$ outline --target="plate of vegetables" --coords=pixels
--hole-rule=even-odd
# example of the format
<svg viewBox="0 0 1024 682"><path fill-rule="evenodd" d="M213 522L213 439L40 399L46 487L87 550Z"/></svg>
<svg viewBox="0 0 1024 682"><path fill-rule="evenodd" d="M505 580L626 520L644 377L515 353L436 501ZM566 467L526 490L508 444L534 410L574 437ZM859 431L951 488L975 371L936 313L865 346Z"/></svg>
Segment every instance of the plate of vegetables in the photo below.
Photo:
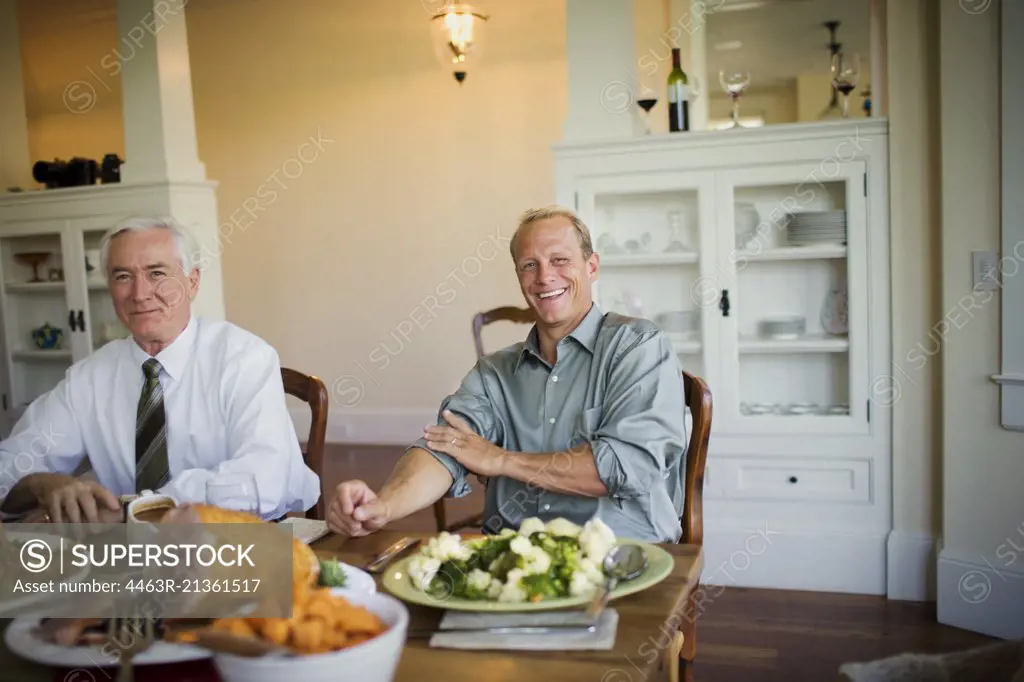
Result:
<svg viewBox="0 0 1024 682"><path fill-rule="evenodd" d="M644 590L658 583L668 576L674 564L672 556L656 545L626 538L617 538L606 524L596 517L581 526L561 518L545 522L537 518L525 519L518 530L505 529L498 535L468 538L442 531L422 546L419 552L394 563L383 575L382 583L387 590L404 601L432 607L463 611L524 612L585 606L607 579L601 563L609 551L618 544L637 544L643 546L648 558L648 566L640 576L628 581L620 581L609 597L613 599Z"/></svg>
<svg viewBox="0 0 1024 682"><path fill-rule="evenodd" d="M318 557L320 567L318 583L319 586L369 594L376 593L376 582L370 574L356 567L344 563L332 558Z"/></svg>

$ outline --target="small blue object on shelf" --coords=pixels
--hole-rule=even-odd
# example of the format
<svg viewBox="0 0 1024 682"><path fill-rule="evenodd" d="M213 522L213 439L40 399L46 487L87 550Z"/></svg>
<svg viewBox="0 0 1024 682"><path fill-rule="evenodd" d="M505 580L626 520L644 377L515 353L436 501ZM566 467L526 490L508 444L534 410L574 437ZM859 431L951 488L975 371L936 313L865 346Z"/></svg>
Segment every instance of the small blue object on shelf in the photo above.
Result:
<svg viewBox="0 0 1024 682"><path fill-rule="evenodd" d="M50 350L59 349L63 338L63 330L59 328L53 327L48 323L43 324L45 325L31 331L31 335L33 341L38 348L45 350Z"/></svg>

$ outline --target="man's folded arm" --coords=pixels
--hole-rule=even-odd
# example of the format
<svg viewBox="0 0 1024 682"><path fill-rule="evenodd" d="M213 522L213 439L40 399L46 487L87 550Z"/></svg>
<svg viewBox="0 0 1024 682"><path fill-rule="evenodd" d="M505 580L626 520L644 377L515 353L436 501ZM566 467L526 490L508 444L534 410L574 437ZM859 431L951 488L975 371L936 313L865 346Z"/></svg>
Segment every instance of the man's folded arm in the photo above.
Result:
<svg viewBox="0 0 1024 682"><path fill-rule="evenodd" d="M10 436L0 444L0 518L11 518L32 510L38 503L32 486L42 475L55 473L71 475L85 456L83 440L78 424L71 407L71 383L66 376L49 392L32 403L15 426Z"/></svg>
<svg viewBox="0 0 1024 682"><path fill-rule="evenodd" d="M226 378L227 422L226 440L229 457L213 469L193 468L177 473L161 491L185 501L205 502L207 483L239 473L251 473L256 481L261 516L268 519L282 516L291 509L294 493L300 496L304 509L314 506L318 498L320 485L305 485L293 479L294 459L302 457L294 425L288 412L278 356L272 347L263 344L249 351Z"/></svg>
<svg viewBox="0 0 1024 682"><path fill-rule="evenodd" d="M661 481L672 463L667 459L685 448L684 398L681 371L670 341L661 332L649 332L627 347L614 362L603 394L600 418L577 432L568 451L547 453L507 454L506 474L537 487L557 492L582 496L632 498L646 493Z"/></svg>
<svg viewBox="0 0 1024 682"><path fill-rule="evenodd" d="M447 425L442 412L449 410L462 419L480 436L493 443L501 442L502 434L500 421L496 417L492 402L486 393L479 362L463 379L458 390L443 400L438 412L437 425ZM437 481L449 480L449 484L423 506L427 506L442 497L463 497L472 491L468 480L469 470L452 456L429 448L424 437L420 437L407 449L405 457L413 455L420 459L425 453L442 465L449 478L437 477ZM431 495L439 491L432 490Z"/></svg>

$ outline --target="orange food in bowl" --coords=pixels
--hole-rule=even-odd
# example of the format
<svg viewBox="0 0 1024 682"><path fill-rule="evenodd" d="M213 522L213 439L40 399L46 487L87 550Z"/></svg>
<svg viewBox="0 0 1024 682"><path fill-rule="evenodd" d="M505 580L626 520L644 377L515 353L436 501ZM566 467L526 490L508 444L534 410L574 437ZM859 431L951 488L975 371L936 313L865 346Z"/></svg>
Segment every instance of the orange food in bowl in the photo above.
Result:
<svg viewBox="0 0 1024 682"><path fill-rule="evenodd" d="M294 605L293 614L290 618L223 618L215 621L210 627L241 637L258 637L276 645L286 647L298 654L310 655L337 651L357 645L383 633L388 628L378 616L365 607L351 604L345 597L332 594L330 588L319 588L304 591Z"/></svg>

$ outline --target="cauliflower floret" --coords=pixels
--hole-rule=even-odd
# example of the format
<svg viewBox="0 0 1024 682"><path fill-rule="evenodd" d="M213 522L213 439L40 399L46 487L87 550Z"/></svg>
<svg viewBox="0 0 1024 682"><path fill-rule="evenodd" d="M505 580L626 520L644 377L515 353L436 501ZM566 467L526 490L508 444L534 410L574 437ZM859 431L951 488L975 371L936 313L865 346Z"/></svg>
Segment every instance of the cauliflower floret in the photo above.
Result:
<svg viewBox="0 0 1024 682"><path fill-rule="evenodd" d="M498 602L526 602L528 594L521 584L521 579L524 572L520 569L516 568L509 571L506 582L502 587L498 597Z"/></svg>
<svg viewBox="0 0 1024 682"><path fill-rule="evenodd" d="M527 574L545 574L550 568L552 560L551 557L545 550L538 546L532 546L532 550L524 556L525 561L523 571Z"/></svg>
<svg viewBox="0 0 1024 682"><path fill-rule="evenodd" d="M548 522L546 526L546 531L549 535L573 538L578 537L581 531L580 526L564 518L559 517Z"/></svg>
<svg viewBox="0 0 1024 682"><path fill-rule="evenodd" d="M486 591L490 585L492 577L488 572L477 569L473 569L467 577L467 584L472 587L481 591Z"/></svg>
<svg viewBox="0 0 1024 682"><path fill-rule="evenodd" d="M437 536L430 539L427 546L424 550L426 554L435 558L442 562L454 559L459 560L464 560L468 559L472 556L473 552L472 548L463 544L460 536L443 531Z"/></svg>
<svg viewBox="0 0 1024 682"><path fill-rule="evenodd" d="M532 534L545 531L545 524L540 518L532 517L524 520L521 524L519 530L519 535L526 538L530 537Z"/></svg>
<svg viewBox="0 0 1024 682"><path fill-rule="evenodd" d="M425 591L430 585L438 571L441 565L441 561L434 557L423 554L418 554L409 561L408 572L414 586L421 591Z"/></svg>
<svg viewBox="0 0 1024 682"><path fill-rule="evenodd" d="M503 584L499 579L492 577L490 584L487 590L487 599L496 600L501 594L503 590Z"/></svg>
<svg viewBox="0 0 1024 682"><path fill-rule="evenodd" d="M599 518L595 517L588 521L584 526L579 535L579 543L585 555L599 565L604 559L608 552L616 543L614 532Z"/></svg>
<svg viewBox="0 0 1024 682"><path fill-rule="evenodd" d="M578 571L574 573L570 583L570 595L577 597L589 597L593 595L599 586L592 581L582 571Z"/></svg>
<svg viewBox="0 0 1024 682"><path fill-rule="evenodd" d="M514 535L518 534L516 530L506 527L502 529L498 535L498 538L503 538Z"/></svg>
<svg viewBox="0 0 1024 682"><path fill-rule="evenodd" d="M573 576L583 575L588 580L596 584L600 584L605 581L605 576L601 567L590 558L584 558L579 561L579 567Z"/></svg>
<svg viewBox="0 0 1024 682"><path fill-rule="evenodd" d="M521 556L527 556L531 554L534 546L527 537L519 536L511 541L509 548L512 552Z"/></svg>

